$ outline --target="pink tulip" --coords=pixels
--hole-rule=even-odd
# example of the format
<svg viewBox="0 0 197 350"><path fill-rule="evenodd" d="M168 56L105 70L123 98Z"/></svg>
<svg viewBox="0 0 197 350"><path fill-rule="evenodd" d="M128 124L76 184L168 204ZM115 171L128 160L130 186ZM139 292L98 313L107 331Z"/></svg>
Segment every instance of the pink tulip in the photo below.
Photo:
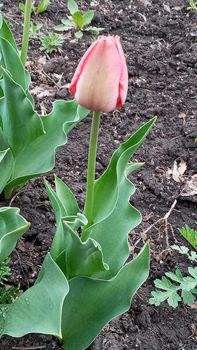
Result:
<svg viewBox="0 0 197 350"><path fill-rule="evenodd" d="M82 58L75 72L69 89L79 104L93 111L100 112L109 112L115 110L113 109L121 108L125 101L127 95L128 85L128 72L125 58L119 36L101 36L90 46Z"/></svg>

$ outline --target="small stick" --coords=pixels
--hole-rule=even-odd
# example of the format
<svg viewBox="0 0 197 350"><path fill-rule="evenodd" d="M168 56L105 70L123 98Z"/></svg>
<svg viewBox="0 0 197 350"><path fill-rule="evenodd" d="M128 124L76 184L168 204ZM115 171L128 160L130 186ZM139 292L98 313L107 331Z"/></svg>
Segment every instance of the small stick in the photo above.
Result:
<svg viewBox="0 0 197 350"><path fill-rule="evenodd" d="M35 350L42 349L46 349L46 348L45 344L44 346L37 346L33 347L35 346L27 347L12 347L13 350Z"/></svg>

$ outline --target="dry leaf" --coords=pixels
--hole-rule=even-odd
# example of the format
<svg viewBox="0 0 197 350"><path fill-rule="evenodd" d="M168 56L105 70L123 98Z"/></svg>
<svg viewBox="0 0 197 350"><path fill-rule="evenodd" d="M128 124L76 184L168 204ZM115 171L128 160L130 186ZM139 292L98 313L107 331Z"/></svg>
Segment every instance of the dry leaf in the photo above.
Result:
<svg viewBox="0 0 197 350"><path fill-rule="evenodd" d="M174 162L172 170L172 176L173 180L177 182L181 182L182 180L181 178L182 176L185 172L187 168L186 162L184 160L180 160L179 164L177 161Z"/></svg>
<svg viewBox="0 0 197 350"><path fill-rule="evenodd" d="M190 196L197 195L197 174L193 175L190 179L190 180L187 181L181 193L181 196Z"/></svg>
<svg viewBox="0 0 197 350"><path fill-rule="evenodd" d="M163 4L164 10L165 10L169 13L171 13L171 10L169 5L167 4Z"/></svg>
<svg viewBox="0 0 197 350"><path fill-rule="evenodd" d="M153 5L152 4L151 0L137 0L146 7L149 6Z"/></svg>

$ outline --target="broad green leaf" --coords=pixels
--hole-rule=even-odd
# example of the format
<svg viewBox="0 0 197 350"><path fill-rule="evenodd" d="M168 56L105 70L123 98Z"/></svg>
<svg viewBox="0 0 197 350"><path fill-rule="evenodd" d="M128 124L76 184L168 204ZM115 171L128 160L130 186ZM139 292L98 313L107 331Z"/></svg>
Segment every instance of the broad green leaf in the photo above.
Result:
<svg viewBox="0 0 197 350"><path fill-rule="evenodd" d="M0 16L0 37L3 38L8 41L13 48L18 52L18 51L14 37L9 27L6 22L3 18L4 17Z"/></svg>
<svg viewBox="0 0 197 350"><path fill-rule="evenodd" d="M61 179L56 176L55 179L55 187L57 195L65 210L66 215L69 216L75 216L80 210L77 202L72 192L69 188Z"/></svg>
<svg viewBox="0 0 197 350"><path fill-rule="evenodd" d="M17 186L25 182L29 179L49 171L54 167L55 161L55 154L56 148L66 143L68 132L81 120L88 114L88 111L77 105L76 101L55 101L52 112L45 116L41 116L36 113L33 106L22 87L15 82L6 71L2 67L3 77L0 83L5 96L0 99L0 113L2 120L4 137L12 150L15 164L10 181L6 187L8 191ZM20 105L20 109L15 107Z"/></svg>
<svg viewBox="0 0 197 350"><path fill-rule="evenodd" d="M83 276L90 277L98 271L104 271L109 268L103 261L103 257L101 247L97 242L90 238L86 242L82 242L80 238L74 230L74 229L78 230L75 223L76 217L71 218L67 217L68 218L63 219L63 226L65 241L65 249L61 254L56 260L57 263L66 276L69 280L76 276ZM87 222L79 223L79 227Z"/></svg>
<svg viewBox="0 0 197 350"><path fill-rule="evenodd" d="M75 12L72 16L73 20L75 23L77 28L82 29L84 25L84 22L83 15L78 11L79 12Z"/></svg>
<svg viewBox="0 0 197 350"><path fill-rule="evenodd" d="M71 15L72 15L78 11L79 10L78 7L77 2L74 0L68 0L67 4L68 8L69 11Z"/></svg>
<svg viewBox="0 0 197 350"><path fill-rule="evenodd" d="M2 261L6 259L11 253L14 249L16 245L18 239L27 231L30 226L30 225L23 217L19 215L19 209L15 208L4 207L0 208L0 261Z"/></svg>
<svg viewBox="0 0 197 350"><path fill-rule="evenodd" d="M92 342L102 329L110 320L128 310L133 296L148 276L149 266L149 247L147 244L139 255L132 261L123 267L117 275L112 279L107 281L103 280L98 280L82 277L76 277L70 281L70 291L65 299L62 316L62 324L63 346L65 350L85 350Z"/></svg>
<svg viewBox="0 0 197 350"><path fill-rule="evenodd" d="M86 12L83 14L83 24L84 22L83 26L85 26L89 25L92 21L94 16L94 11L92 10L90 10Z"/></svg>
<svg viewBox="0 0 197 350"><path fill-rule="evenodd" d="M51 204L55 214L56 220L56 231L55 236L52 243L51 252L52 256L54 259L61 254L64 250L66 246L66 238L64 233L64 229L62 223L62 218L68 217L76 217L80 210L74 196L70 190L59 178L55 177L55 181L56 193L46 180L45 183L46 188Z"/></svg>
<svg viewBox="0 0 197 350"><path fill-rule="evenodd" d="M96 35L96 36L100 34L100 32L101 32L106 28L91 26L85 28L86 31L89 31L93 34L91 35Z"/></svg>
<svg viewBox="0 0 197 350"><path fill-rule="evenodd" d="M39 14L42 13L47 10L48 6L49 6L50 0L41 0L39 4L38 3L37 11L35 11Z"/></svg>
<svg viewBox="0 0 197 350"><path fill-rule="evenodd" d="M23 65L19 56L16 51L16 50L8 41L1 37L0 38L0 48L1 58L0 63L9 73L12 77L15 82L22 86L25 91L28 88L29 78L28 78Z"/></svg>
<svg viewBox="0 0 197 350"><path fill-rule="evenodd" d="M0 193L1 193L9 180L12 172L13 166L13 157L10 148L7 149L3 151L0 151Z"/></svg>
<svg viewBox="0 0 197 350"><path fill-rule="evenodd" d="M96 181L95 188L94 206L93 213L93 224L85 230L82 237L87 237L89 236L97 241L101 245L105 262L110 266L107 278L107 274L96 276L105 279L112 276L117 273L117 272L127 259L129 254L128 239L128 233L141 222L141 213L129 204L129 198L135 191L135 187L127 178L128 172L135 170L135 166L131 165L128 165L128 161L139 147L150 130L154 123L155 119L152 119L142 127L122 145L119 148L114 154L108 167L104 174Z"/></svg>
<svg viewBox="0 0 197 350"><path fill-rule="evenodd" d="M35 285L22 294L14 303L7 306L3 308L4 310L4 320L1 319L1 326L3 322L3 333L15 337L20 337L29 333L37 333L50 334L61 338L62 335L61 330L61 318L63 303L65 298L69 291L69 286L67 280L62 272L52 258L49 253L48 253L45 259L41 270Z"/></svg>

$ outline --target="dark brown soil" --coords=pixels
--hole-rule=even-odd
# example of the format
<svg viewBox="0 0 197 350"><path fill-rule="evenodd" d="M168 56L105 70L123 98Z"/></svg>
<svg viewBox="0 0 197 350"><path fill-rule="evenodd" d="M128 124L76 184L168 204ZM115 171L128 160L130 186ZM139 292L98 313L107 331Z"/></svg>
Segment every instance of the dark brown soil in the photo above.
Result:
<svg viewBox="0 0 197 350"><path fill-rule="evenodd" d="M120 35L127 58L129 73L129 92L126 104L122 110L102 117L97 164L97 171L100 175L105 168L114 149L144 122L154 115L158 116L157 124L134 159L146 162L143 169L131 177L137 188L135 195L131 198L132 202L143 213L143 222L130 236L131 251L134 256L146 239L150 239L152 254L150 277L134 299L130 311L119 318L114 320L107 326L91 347L92 350L138 349L143 350L197 350L197 334L196 309L188 306L181 306L175 310L165 305L158 307L150 306L148 302L155 278L161 277L163 273L178 267L186 274L189 261L170 249L170 245L175 243L187 245L180 237L178 229L185 224L197 228L197 195L189 193L185 187L187 182L197 171L197 156L195 139L197 132L197 12L187 11L187 1L179 0L117 0L109 1L93 1L91 6L96 12L94 25L105 28L104 34L110 33ZM23 290L32 285L48 250L54 233L54 219L41 177L30 182L12 201L11 205L19 207L26 219L32 223L31 229L20 241L12 257L11 265L13 273L12 278L13 283L20 282ZM72 34L66 35L62 51L46 57L44 64L45 55L39 50L39 40L32 40L30 46L28 66L32 76L32 88L35 94L38 110L50 109L52 100L59 98L70 98L66 86L70 81L78 61L91 41L91 37L87 35L77 43ZM46 176L49 181L53 181L54 172L72 188L82 208L84 198L90 116L70 133L68 145L58 150L55 171ZM13 339L9 337L2 337L0 344L0 350L24 349L29 346L35 349L61 349L56 340L42 335L32 335L19 339ZM43 31L48 32L66 16L66 2L54 0L51 4L47 12L33 19L44 24ZM4 0L3 12L15 32L18 43L21 39L22 19L18 6L18 1ZM187 168L184 175L180 177L180 182L176 182L169 171L175 162L179 163L185 161ZM153 225L158 220L163 218L170 209L175 200L177 201L166 222L161 220ZM90 1L77 1L83 9L87 9ZM0 205L10 204L1 199Z"/></svg>

